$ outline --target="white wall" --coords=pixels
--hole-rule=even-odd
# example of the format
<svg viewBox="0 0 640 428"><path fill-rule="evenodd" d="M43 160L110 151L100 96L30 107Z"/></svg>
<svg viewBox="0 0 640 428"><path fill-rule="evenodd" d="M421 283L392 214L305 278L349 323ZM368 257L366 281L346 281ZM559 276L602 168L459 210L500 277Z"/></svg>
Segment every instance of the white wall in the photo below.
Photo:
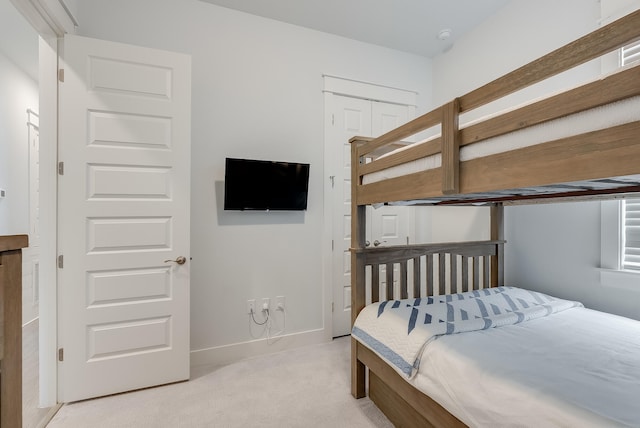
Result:
<svg viewBox="0 0 640 428"><path fill-rule="evenodd" d="M28 156L27 108L38 110L38 84L1 52L0 53L0 121L0 188L6 189L6 197L0 200L0 235L25 234L29 232L29 219Z"/></svg>
<svg viewBox="0 0 640 428"><path fill-rule="evenodd" d="M512 0L509 4L455 44L452 49L434 59L434 100L438 105L464 94L503 75L596 29L600 16L600 2L596 0L564 0L560 2L551 0L530 1L524 0ZM599 62L593 61L577 69L516 94L505 101L497 103L468 116L472 117L502 108L571 86L575 86L591 78L599 72Z"/></svg>
<svg viewBox="0 0 640 428"><path fill-rule="evenodd" d="M286 296L288 333L311 331L325 328L327 320L323 320L324 287L322 253L323 207L324 162L324 158L322 73L419 91L419 112L430 100L431 62L427 59L313 31L192 0L162 0L114 1L88 0L79 3L79 34L88 36L192 54L193 73L192 130L192 327L191 344L193 351L252 341L245 309L247 298ZM311 164L309 208L305 213L254 213L226 212L222 211L224 160L227 156L307 162Z"/></svg>
<svg viewBox="0 0 640 428"><path fill-rule="evenodd" d="M27 118L27 108L38 111L38 85L28 74L0 51L0 111L0 188L6 190L6 197L0 200L0 235L29 234L29 152ZM25 249L23 260L23 293L22 317L24 323L37 317L38 311L33 299L32 268L30 249ZM31 48L37 52L37 45L24 47Z"/></svg>
<svg viewBox="0 0 640 428"><path fill-rule="evenodd" d="M510 285L516 285L583 302L588 307L633 318L640 319L640 309L637 304L640 298L640 290L622 289L603 286L600 282L600 202L593 201L533 206L510 207L506 209L506 238L508 242L505 256L506 262L506 282Z"/></svg>
<svg viewBox="0 0 640 428"><path fill-rule="evenodd" d="M599 278L600 252L600 203L596 202L573 203L510 207L505 208L506 260L506 283L525 287L579 300L590 307L640 319L637 293L602 287ZM458 43L449 52L434 59L434 101L441 103L490 81L597 28L601 17L601 3L596 0L568 0L560 2L553 0L529 1L515 0ZM600 72L600 61L592 61L571 72L560 75L551 82L514 95L507 104L539 96L595 78ZM622 0L602 0L603 11L610 8L609 3ZM476 213L472 212L466 222L477 221ZM500 104L484 111L498 109Z"/></svg>

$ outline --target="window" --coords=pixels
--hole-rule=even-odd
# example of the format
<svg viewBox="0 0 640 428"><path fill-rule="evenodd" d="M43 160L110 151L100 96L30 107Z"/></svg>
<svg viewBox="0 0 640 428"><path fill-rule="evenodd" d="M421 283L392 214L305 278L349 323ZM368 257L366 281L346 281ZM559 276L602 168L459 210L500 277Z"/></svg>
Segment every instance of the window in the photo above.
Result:
<svg viewBox="0 0 640 428"><path fill-rule="evenodd" d="M638 292L640 288L640 198L621 200L609 200L601 202L601 250L600 281L602 286Z"/></svg>
<svg viewBox="0 0 640 428"><path fill-rule="evenodd" d="M600 268L601 285L636 290L640 289L640 197L620 200L601 201L601 260ZM619 58L618 67L626 66L640 62L640 39L619 49Z"/></svg>
<svg viewBox="0 0 640 428"><path fill-rule="evenodd" d="M633 199L627 199L622 201L619 208L621 217L619 224L619 247L618 268L624 270L631 270L640 271L640 197ZM620 52L621 66L624 66L640 62L640 40L621 48Z"/></svg>
<svg viewBox="0 0 640 428"><path fill-rule="evenodd" d="M640 62L640 40L621 48L621 52L620 59L621 66L624 66L635 63Z"/></svg>
<svg viewBox="0 0 640 428"><path fill-rule="evenodd" d="M640 290L640 197L620 200L601 201L601 248L600 281L603 286L618 288L636 291ZM640 63L640 39L619 49L618 63L619 67ZM611 66L613 66L613 62L608 62Z"/></svg>
<svg viewBox="0 0 640 428"><path fill-rule="evenodd" d="M621 209L623 218L620 223L621 227L620 235L621 237L621 247L620 268L626 270L633 270L640 271L640 198L636 199L627 199L623 201Z"/></svg>

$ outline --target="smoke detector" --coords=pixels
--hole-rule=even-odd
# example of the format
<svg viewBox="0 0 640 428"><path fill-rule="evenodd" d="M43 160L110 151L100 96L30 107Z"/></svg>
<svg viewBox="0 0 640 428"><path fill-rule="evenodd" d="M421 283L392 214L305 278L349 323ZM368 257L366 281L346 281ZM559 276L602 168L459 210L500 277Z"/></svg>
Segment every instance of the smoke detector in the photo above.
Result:
<svg viewBox="0 0 640 428"><path fill-rule="evenodd" d="M450 29L443 29L438 32L437 37L438 39L443 41L448 39L450 38L452 34L452 30Z"/></svg>

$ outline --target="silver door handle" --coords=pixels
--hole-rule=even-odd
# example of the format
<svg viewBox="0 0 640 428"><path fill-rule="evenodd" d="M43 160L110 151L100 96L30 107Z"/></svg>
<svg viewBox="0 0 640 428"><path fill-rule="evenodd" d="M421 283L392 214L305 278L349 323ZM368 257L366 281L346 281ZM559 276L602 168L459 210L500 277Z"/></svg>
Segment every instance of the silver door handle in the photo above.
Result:
<svg viewBox="0 0 640 428"><path fill-rule="evenodd" d="M180 256L173 260L169 259L164 261L164 263L166 263L173 262L179 264L177 265L182 265L186 262L186 258L184 256Z"/></svg>
<svg viewBox="0 0 640 428"><path fill-rule="evenodd" d="M382 244L383 243L384 243L387 241L383 241L381 242L377 240L375 240L373 244L376 247Z"/></svg>

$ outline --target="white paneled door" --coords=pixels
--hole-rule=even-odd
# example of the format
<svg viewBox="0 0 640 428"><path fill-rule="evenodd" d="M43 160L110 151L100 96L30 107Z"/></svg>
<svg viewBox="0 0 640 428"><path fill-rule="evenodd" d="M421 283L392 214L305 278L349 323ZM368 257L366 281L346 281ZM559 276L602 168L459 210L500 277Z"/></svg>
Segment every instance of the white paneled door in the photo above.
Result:
<svg viewBox="0 0 640 428"><path fill-rule="evenodd" d="M367 232L371 245L375 246L384 245L403 245L408 243L408 238L414 234L414 211L412 207L388 205L376 208L367 207L367 225L370 229ZM408 110L414 110L402 105L378 102L372 102L372 128L371 135L377 137L404 124L414 117L409 117Z"/></svg>
<svg viewBox="0 0 640 428"><path fill-rule="evenodd" d="M333 290L332 309L332 337L342 336L350 333L351 321L351 266L350 262L351 226L351 158L349 139L355 136L367 136L371 134L371 101L362 99L339 96L334 96L331 139L330 143L336 148L336 155L332 161L338 163L333 180L332 198L333 216L332 222L333 226L332 237L333 241L332 258L332 286Z"/></svg>
<svg viewBox="0 0 640 428"><path fill-rule="evenodd" d="M378 136L408 121L414 108L410 106L379 102L357 98L333 95L333 114L330 140L337 148L335 161L341 166L335 169L336 173L333 179L332 207L334 207L333 224L332 280L333 284L333 298L332 335L336 337L349 334L351 327L351 269L349 248L351 243L351 157L349 139L355 136ZM375 209L367 208L367 222L366 239L371 246L406 244L408 237L413 234L413 208L385 206Z"/></svg>
<svg viewBox="0 0 640 428"><path fill-rule="evenodd" d="M65 36L59 87L59 162L58 193L59 197L58 284L59 401L67 402L189 379L189 271L190 141L190 56L74 36Z"/></svg>

